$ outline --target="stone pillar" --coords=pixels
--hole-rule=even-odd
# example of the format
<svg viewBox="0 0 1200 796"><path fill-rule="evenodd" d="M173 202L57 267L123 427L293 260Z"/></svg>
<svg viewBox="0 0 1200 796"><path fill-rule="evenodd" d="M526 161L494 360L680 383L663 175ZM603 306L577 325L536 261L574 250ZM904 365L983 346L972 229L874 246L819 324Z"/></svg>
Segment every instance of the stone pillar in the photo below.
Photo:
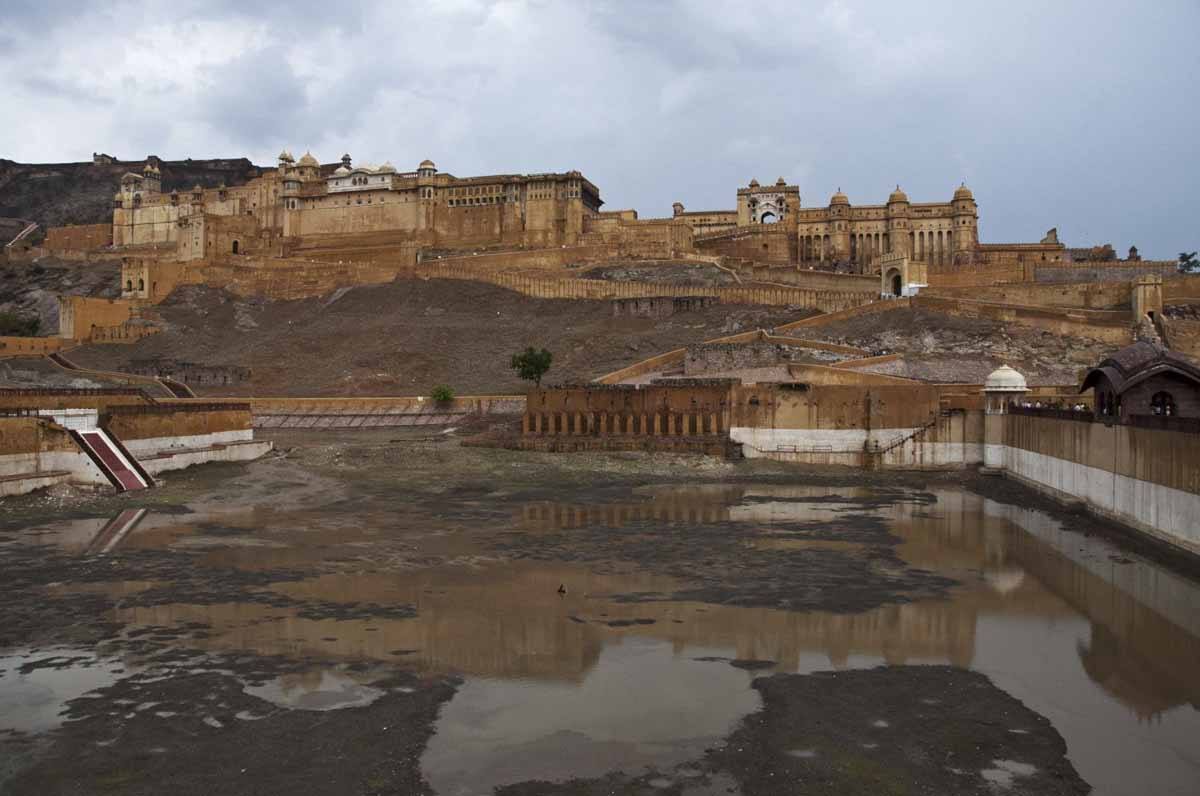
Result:
<svg viewBox="0 0 1200 796"><path fill-rule="evenodd" d="M524 413L522 419L522 434L526 436L530 434L531 428L530 416L529 413Z"/></svg>

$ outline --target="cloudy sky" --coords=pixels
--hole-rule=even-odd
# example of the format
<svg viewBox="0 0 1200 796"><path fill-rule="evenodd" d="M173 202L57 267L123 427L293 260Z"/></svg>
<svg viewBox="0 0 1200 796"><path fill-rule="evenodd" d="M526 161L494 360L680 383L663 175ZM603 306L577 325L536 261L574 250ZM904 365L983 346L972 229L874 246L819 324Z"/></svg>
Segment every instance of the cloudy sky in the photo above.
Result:
<svg viewBox="0 0 1200 796"><path fill-rule="evenodd" d="M1200 4L1199 0L1004 2L787 2L459 0L413 2L189 0L81 4L51 0L4 0L0 29L0 95L8 112L0 126L0 157L29 162L86 160L95 149L126 158L244 156L268 165L283 146L331 161L347 150L360 162L390 160L404 170L426 157L458 175L579 169L599 186L608 209L635 207L643 217L667 215L676 199L691 209L732 208L737 186L784 177L799 186L804 205L824 205L839 186L857 203L881 203L897 182L917 201L945 201L964 179L980 203L982 239L992 242L1038 240L1051 225L1070 246L1107 242L1165 259L1200 247Z"/></svg>

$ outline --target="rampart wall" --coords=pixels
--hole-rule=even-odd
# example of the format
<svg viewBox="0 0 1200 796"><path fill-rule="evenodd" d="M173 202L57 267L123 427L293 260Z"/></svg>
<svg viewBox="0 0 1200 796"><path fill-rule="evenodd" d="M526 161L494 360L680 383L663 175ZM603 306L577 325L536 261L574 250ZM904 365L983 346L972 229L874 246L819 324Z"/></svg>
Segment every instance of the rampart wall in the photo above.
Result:
<svg viewBox="0 0 1200 796"><path fill-rule="evenodd" d="M778 286L743 285L715 287L608 281L499 272L485 272L473 267L440 263L423 263L418 270L420 277L482 281L538 298L604 300L668 295L675 296L715 296L723 303L793 306L831 311L847 308L870 301L872 296L866 293L843 291L836 292Z"/></svg>
<svg viewBox="0 0 1200 796"><path fill-rule="evenodd" d="M1082 337L1103 341L1117 347L1132 342L1132 320L1129 311L1110 311L1054 308L1005 304L921 295L912 299L912 307L959 317L977 317L1038 328L1058 334Z"/></svg>
<svg viewBox="0 0 1200 796"><path fill-rule="evenodd" d="M695 245L698 250L707 253L768 263L786 264L799 262L797 235L782 228L775 229L768 225L766 227L742 228L717 236L696 241Z"/></svg>
<svg viewBox="0 0 1200 796"><path fill-rule="evenodd" d="M1129 282L1146 275L1158 275L1165 278L1178 275L1178 263L1174 261L1113 261L1107 262L1061 263L1034 263L1035 282L1096 282L1119 281Z"/></svg>
<svg viewBox="0 0 1200 796"><path fill-rule="evenodd" d="M112 232L113 228L111 222L102 224L76 225L48 228L42 246L47 254L59 255L65 252L85 252L112 245Z"/></svg>
<svg viewBox="0 0 1200 796"><path fill-rule="evenodd" d="M2 336L0 340L0 357L25 356L42 356L59 351L70 342L59 337L20 337Z"/></svg>

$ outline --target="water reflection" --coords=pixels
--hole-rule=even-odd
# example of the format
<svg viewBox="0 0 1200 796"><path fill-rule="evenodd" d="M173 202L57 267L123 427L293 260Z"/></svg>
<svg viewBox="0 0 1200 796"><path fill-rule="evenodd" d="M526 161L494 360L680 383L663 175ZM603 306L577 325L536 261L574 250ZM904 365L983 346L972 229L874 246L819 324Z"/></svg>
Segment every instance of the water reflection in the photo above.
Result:
<svg viewBox="0 0 1200 796"><path fill-rule="evenodd" d="M62 713L67 702L117 681L125 670L122 661L102 658L89 650L73 648L55 648L46 650L17 649L0 654L0 730L13 730L23 732L39 732L51 729L63 723Z"/></svg>
<svg viewBox="0 0 1200 796"><path fill-rule="evenodd" d="M377 696L360 678L336 673L344 661L370 659L434 673L465 673L467 682L446 707L423 763L440 793L483 792L502 782L596 775L617 765L671 767L693 756L756 705L747 672L694 659L708 656L776 661L782 671L942 661L976 669L1053 721L1067 739L1071 758L1098 792L1185 792L1200 776L1200 712L1200 586L1101 538L1066 530L1049 515L950 488L899 500L867 488L754 485L642 487L621 501L492 504L490 516L473 521L367 506L359 513L249 509L212 516L149 515L58 524L30 536L83 554L153 546L198 550L197 566L262 570L297 568L311 575L262 587L293 601L138 606L134 600L117 604L113 619L132 626L210 625L199 644L216 651L254 651L330 662L307 677L265 685L259 696L288 707L351 706ZM871 514L901 540L897 552L908 565L950 575L962 583L949 598L887 605L856 615L667 601L688 584L615 561L597 570L577 563L499 559L477 536L501 528L529 534L623 526L745 524L757 532L747 543L764 550L827 549L854 556L863 551L861 540L797 539L777 531L790 523L826 523L849 514ZM415 618L358 609L412 604ZM612 599L629 593L661 598L633 604ZM572 584L566 596L556 594L559 583Z"/></svg>

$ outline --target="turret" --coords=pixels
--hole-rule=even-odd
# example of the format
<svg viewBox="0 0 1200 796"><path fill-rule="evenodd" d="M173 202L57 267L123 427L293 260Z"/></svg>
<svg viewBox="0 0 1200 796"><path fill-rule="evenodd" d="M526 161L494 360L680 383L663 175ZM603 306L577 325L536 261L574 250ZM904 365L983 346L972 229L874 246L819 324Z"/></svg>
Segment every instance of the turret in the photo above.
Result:
<svg viewBox="0 0 1200 796"><path fill-rule="evenodd" d="M161 192L161 174L159 170L153 163L147 162L143 169L141 190L146 193L157 193Z"/></svg>
<svg viewBox="0 0 1200 796"><path fill-rule="evenodd" d="M831 198L828 209L829 221L829 234L831 250L829 258L835 261L847 260L850 256L850 229L851 207L848 197L839 188Z"/></svg>
<svg viewBox="0 0 1200 796"><path fill-rule="evenodd" d="M906 194L897 183L896 189L890 194L887 205L887 216L889 252L912 257L910 238L911 228L909 218L910 203Z"/></svg>
<svg viewBox="0 0 1200 796"><path fill-rule="evenodd" d="M955 190L952 202L953 210L953 250L955 254L971 254L978 240L977 219L977 207L971 191L963 184Z"/></svg>
<svg viewBox="0 0 1200 796"><path fill-rule="evenodd" d="M672 204L673 217L681 217L685 210L685 207L682 203L677 201Z"/></svg>

